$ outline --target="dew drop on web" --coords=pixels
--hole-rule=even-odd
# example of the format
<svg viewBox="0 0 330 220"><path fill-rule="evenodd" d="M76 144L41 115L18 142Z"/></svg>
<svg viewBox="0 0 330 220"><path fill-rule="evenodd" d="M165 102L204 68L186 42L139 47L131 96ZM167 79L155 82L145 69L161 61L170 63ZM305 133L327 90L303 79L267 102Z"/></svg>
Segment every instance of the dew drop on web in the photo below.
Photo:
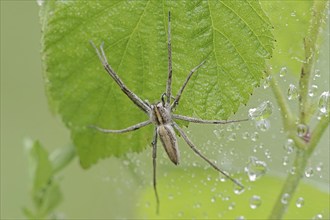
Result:
<svg viewBox="0 0 330 220"><path fill-rule="evenodd" d="M288 95L288 100L295 100L297 99L299 95L298 94L298 90L295 85L291 84L290 83L288 90L287 97Z"/></svg>
<svg viewBox="0 0 330 220"><path fill-rule="evenodd" d="M283 67L280 69L279 76L282 78L286 76L288 71L287 68L288 67Z"/></svg>
<svg viewBox="0 0 330 220"><path fill-rule="evenodd" d="M318 220L323 219L323 215L321 214L317 214L311 219L314 220Z"/></svg>
<svg viewBox="0 0 330 220"><path fill-rule="evenodd" d="M307 167L309 168L306 168L304 173L307 178L312 177L314 173L314 169L311 167Z"/></svg>
<svg viewBox="0 0 330 220"><path fill-rule="evenodd" d="M248 115L251 120L256 120L256 121L265 119L269 118L269 117L272 113L273 107L272 103L270 101L266 101L262 103L258 106L259 107L249 109L249 111Z"/></svg>
<svg viewBox="0 0 330 220"><path fill-rule="evenodd" d="M318 86L316 85L312 85L309 90L308 93L309 96L311 97L315 96L316 91L317 93Z"/></svg>
<svg viewBox="0 0 330 220"><path fill-rule="evenodd" d="M299 197L296 201L296 207L298 208L302 208L304 205L304 198L303 197Z"/></svg>
<svg viewBox="0 0 330 220"><path fill-rule="evenodd" d="M268 168L266 162L262 161L255 157L251 156L247 165L244 169L248 176L250 181L255 181L261 177L267 172Z"/></svg>
<svg viewBox="0 0 330 220"><path fill-rule="evenodd" d="M325 115L329 113L330 109L330 95L329 91L325 91L327 92L323 92L320 96L319 98L318 107L320 112Z"/></svg>
<svg viewBox="0 0 330 220"><path fill-rule="evenodd" d="M259 207L260 206L262 202L260 196L256 195L253 195L250 199L250 207L251 209L255 209Z"/></svg>
<svg viewBox="0 0 330 220"><path fill-rule="evenodd" d="M284 150L288 153L286 154L291 154L294 150L295 144L294 146L294 142L293 140L289 138L288 140L287 138L287 140L283 147L284 147Z"/></svg>
<svg viewBox="0 0 330 220"><path fill-rule="evenodd" d="M281 198L281 199L282 204L288 204L290 197L291 196L287 193L284 193Z"/></svg>

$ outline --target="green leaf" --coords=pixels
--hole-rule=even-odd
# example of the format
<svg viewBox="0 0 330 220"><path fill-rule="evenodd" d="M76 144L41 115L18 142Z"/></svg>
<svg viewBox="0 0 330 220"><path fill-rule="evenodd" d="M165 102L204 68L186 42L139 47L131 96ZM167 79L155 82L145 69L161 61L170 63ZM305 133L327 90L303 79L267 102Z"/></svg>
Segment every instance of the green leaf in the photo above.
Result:
<svg viewBox="0 0 330 220"><path fill-rule="evenodd" d="M48 158L48 152L43 148L39 142L40 141L36 141L31 144L26 145L28 149L29 153L29 163L30 177L32 181L32 193L36 199L40 193L38 192L42 192L47 186L48 185L51 178L52 174L53 171L52 166ZM40 201L39 203L37 198L35 201L38 207L39 204L40 206Z"/></svg>
<svg viewBox="0 0 330 220"><path fill-rule="evenodd" d="M177 113L196 117L226 119L242 105L247 102L255 87L259 85L266 59L272 55L273 40L268 19L257 2L243 1L116 1L46 1L41 9L41 18L43 30L43 51L45 76L50 103L54 111L59 113L71 132L82 166L88 167L99 159L111 156L120 156L130 151L140 152L152 141L152 125L127 134L102 134L86 127L93 125L110 129L121 129L148 119L122 92L104 70L94 50L89 43L90 39L98 45L104 42L109 63L128 87L142 99L155 103L165 91L168 64L167 43L167 27L168 11L171 11L171 20L173 75L173 93L176 94L190 70L206 59L205 64L191 79L182 97Z"/></svg>
<svg viewBox="0 0 330 220"><path fill-rule="evenodd" d="M42 216L49 216L60 203L62 200L62 194L58 181L54 180L47 186L47 187L45 191L44 190L43 201L41 208L40 206L39 212L40 212Z"/></svg>
<svg viewBox="0 0 330 220"><path fill-rule="evenodd" d="M58 182L54 175L53 165L49 159L49 155L45 148L37 141L33 142L29 140L24 144L29 153L29 164L30 176L32 183L32 197L35 207L35 212L32 212L30 209L24 208L23 211L26 216L31 219L39 218L43 218L52 212L55 208L60 202L62 198L62 196Z"/></svg>
<svg viewBox="0 0 330 220"><path fill-rule="evenodd" d="M75 150L74 146L70 145L69 146L60 148L58 148L53 152L50 154L49 159L51 161L53 169L53 174L54 174L62 170L75 158Z"/></svg>
<svg viewBox="0 0 330 220"><path fill-rule="evenodd" d="M32 211L27 208L23 207L22 211L25 216L27 219L32 219L30 220L36 219L36 217L33 213Z"/></svg>

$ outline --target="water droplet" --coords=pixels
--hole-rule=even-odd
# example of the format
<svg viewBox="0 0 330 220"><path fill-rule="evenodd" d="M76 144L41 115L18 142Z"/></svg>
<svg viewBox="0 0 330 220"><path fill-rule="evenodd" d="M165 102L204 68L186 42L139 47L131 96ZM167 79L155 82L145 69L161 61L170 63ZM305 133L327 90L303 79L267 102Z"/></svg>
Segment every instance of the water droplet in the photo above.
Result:
<svg viewBox="0 0 330 220"><path fill-rule="evenodd" d="M287 166L289 161L289 157L288 156L284 156L283 159L283 163L282 161L283 166Z"/></svg>
<svg viewBox="0 0 330 220"><path fill-rule="evenodd" d="M317 69L315 71L313 80L316 80L316 78L320 78L321 74L320 76L320 71L321 70Z"/></svg>
<svg viewBox="0 0 330 220"><path fill-rule="evenodd" d="M296 173L296 167L292 167L290 170L290 174L293 175Z"/></svg>
<svg viewBox="0 0 330 220"><path fill-rule="evenodd" d="M291 84L290 84L288 89L288 93L287 93L289 101L290 100L296 100L298 97L299 96L298 91L295 85Z"/></svg>
<svg viewBox="0 0 330 220"><path fill-rule="evenodd" d="M323 167L323 163L321 162L316 166L316 170L319 172L322 171Z"/></svg>
<svg viewBox="0 0 330 220"><path fill-rule="evenodd" d="M250 198L250 208L255 209L261 205L261 200L260 196L254 195Z"/></svg>
<svg viewBox="0 0 330 220"><path fill-rule="evenodd" d="M255 181L261 177L266 173L268 168L266 163L264 161L260 161L258 158L251 156L247 165L244 169L248 176L250 181Z"/></svg>
<svg viewBox="0 0 330 220"><path fill-rule="evenodd" d="M303 207L304 203L304 198L303 197L299 197L296 202L296 207L299 208Z"/></svg>
<svg viewBox="0 0 330 220"><path fill-rule="evenodd" d="M218 139L222 139L223 138L225 134L223 129L215 129L213 132L216 136Z"/></svg>
<svg viewBox="0 0 330 220"><path fill-rule="evenodd" d="M257 132L255 132L251 134L251 140L255 142L259 139L259 133Z"/></svg>
<svg viewBox="0 0 330 220"><path fill-rule="evenodd" d="M233 202L229 204L228 208L229 210L233 210L234 209L236 204L234 203L236 202Z"/></svg>
<svg viewBox="0 0 330 220"><path fill-rule="evenodd" d="M230 132L233 131L233 130L235 126L234 124L230 124L228 125L226 130Z"/></svg>
<svg viewBox="0 0 330 220"><path fill-rule="evenodd" d="M304 139L308 137L308 126L307 126L303 124L298 124L297 128L297 132L298 136L304 138Z"/></svg>
<svg viewBox="0 0 330 220"><path fill-rule="evenodd" d="M249 134L248 132L244 132L242 135L242 137L244 140L248 139L250 135Z"/></svg>
<svg viewBox="0 0 330 220"><path fill-rule="evenodd" d="M270 127L270 121L266 119L261 119L263 120L256 121L256 128L263 132L268 130Z"/></svg>
<svg viewBox="0 0 330 220"><path fill-rule="evenodd" d="M288 139L284 145L284 150L289 154L291 154L294 150L295 144L294 146L294 141L292 139Z"/></svg>
<svg viewBox="0 0 330 220"><path fill-rule="evenodd" d="M281 78L285 77L288 71L287 72L287 67L282 67L280 70L279 75Z"/></svg>
<svg viewBox="0 0 330 220"><path fill-rule="evenodd" d="M37 0L37 2L38 6L42 6L44 4L45 0Z"/></svg>
<svg viewBox="0 0 330 220"><path fill-rule="evenodd" d="M315 94L318 88L318 86L316 85L312 85L308 92L308 95L311 97L313 97Z"/></svg>
<svg viewBox="0 0 330 220"><path fill-rule="evenodd" d="M216 202L216 198L214 197L212 197L211 200L212 203L215 203Z"/></svg>
<svg viewBox="0 0 330 220"><path fill-rule="evenodd" d="M297 132L299 137L303 137L307 134L308 128L306 125L302 124L298 124L297 128Z"/></svg>
<svg viewBox="0 0 330 220"><path fill-rule="evenodd" d="M201 204L197 202L198 203L196 203L192 206L195 208L201 208Z"/></svg>
<svg viewBox="0 0 330 220"><path fill-rule="evenodd" d="M307 168L305 170L305 176L308 178L313 176L314 172L313 168L311 167Z"/></svg>
<svg viewBox="0 0 330 220"><path fill-rule="evenodd" d="M281 198L282 205L283 204L288 204L289 198L290 200L290 195L288 193L284 193Z"/></svg>
<svg viewBox="0 0 330 220"><path fill-rule="evenodd" d="M131 162L127 160L123 160L123 164L126 166L128 166L130 163Z"/></svg>
<svg viewBox="0 0 330 220"><path fill-rule="evenodd" d="M319 111L323 114L328 114L330 110L330 95L329 91L325 91L327 92L323 92L320 96L318 105Z"/></svg>
<svg viewBox="0 0 330 220"><path fill-rule="evenodd" d="M323 215L322 214L318 214L316 215L311 219L316 220L323 219Z"/></svg>
<svg viewBox="0 0 330 220"><path fill-rule="evenodd" d="M263 83L263 88L265 89L269 88L271 79L271 76L267 76Z"/></svg>
<svg viewBox="0 0 330 220"><path fill-rule="evenodd" d="M233 132L234 133L232 133L228 136L228 140L231 141L235 141L237 136L237 134Z"/></svg>
<svg viewBox="0 0 330 220"><path fill-rule="evenodd" d="M267 159L270 159L271 157L271 153L269 149L266 149L264 153Z"/></svg>
<svg viewBox="0 0 330 220"><path fill-rule="evenodd" d="M248 115L250 119L255 120L261 120L269 118L269 117L272 113L273 106L271 102L270 101L266 101L262 103L256 108L253 108L249 109L249 113Z"/></svg>
<svg viewBox="0 0 330 220"><path fill-rule="evenodd" d="M236 124L235 129L237 131L241 129L241 124Z"/></svg>
<svg viewBox="0 0 330 220"><path fill-rule="evenodd" d="M292 13L291 11L291 16L294 17L296 16L296 12L294 10Z"/></svg>
<svg viewBox="0 0 330 220"><path fill-rule="evenodd" d="M168 197L169 200L173 200L174 198L175 197L171 194L169 194Z"/></svg>
<svg viewBox="0 0 330 220"><path fill-rule="evenodd" d="M234 189L234 193L238 195L242 194L245 190L246 189L242 187L235 184Z"/></svg>
<svg viewBox="0 0 330 220"><path fill-rule="evenodd" d="M237 216L235 220L245 220L245 217L243 216L238 216L238 218Z"/></svg>
<svg viewBox="0 0 330 220"><path fill-rule="evenodd" d="M226 177L225 176L220 174L219 180L222 182L225 182L226 181Z"/></svg>

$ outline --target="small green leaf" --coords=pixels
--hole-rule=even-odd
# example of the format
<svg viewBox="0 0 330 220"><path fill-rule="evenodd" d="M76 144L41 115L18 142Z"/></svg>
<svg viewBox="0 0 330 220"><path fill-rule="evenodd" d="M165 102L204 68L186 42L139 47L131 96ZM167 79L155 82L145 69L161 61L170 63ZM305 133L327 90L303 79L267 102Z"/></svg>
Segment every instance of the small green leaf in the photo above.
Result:
<svg viewBox="0 0 330 220"><path fill-rule="evenodd" d="M29 161L30 177L33 183L32 184L32 191L33 195L36 195L34 197L39 194L39 192L43 191L48 184L53 172L51 163L50 162L48 158L48 152L43 148L39 142L40 141L35 141L35 142L28 146L29 154L30 156Z"/></svg>
<svg viewBox="0 0 330 220"><path fill-rule="evenodd" d="M47 187L48 188L44 191L42 207L41 205L40 209L40 213L41 213L45 216L47 216L52 213L57 206L58 206L62 199L62 192L61 192L59 184L57 180L53 180Z"/></svg>
<svg viewBox="0 0 330 220"><path fill-rule="evenodd" d="M173 75L173 93L176 94L190 70L206 59L205 65L193 76L184 93L177 112L181 114L206 118L226 119L242 105L247 102L255 87L259 85L266 60L272 55L273 39L270 22L258 3L253 1L124 1L46 1L41 9L41 18L43 30L43 51L46 83L50 102L54 111L59 113L71 132L82 166L88 167L99 159L111 156L120 156L130 151L140 152L152 141L152 126L125 134L103 134L88 128L89 124L110 129L121 129L148 119L122 92L104 70L94 50L89 44L90 39L98 45L105 42L105 50L110 64L127 86L143 100L148 100L152 103L157 102L165 89L168 65L167 40L168 11L171 11L171 20Z"/></svg>
<svg viewBox="0 0 330 220"><path fill-rule="evenodd" d="M36 216L34 215L32 211L27 208L23 207L25 208L22 209L23 213L27 219L33 220L36 219Z"/></svg>
<svg viewBox="0 0 330 220"><path fill-rule="evenodd" d="M30 175L32 182L32 198L35 206L35 210L33 213L30 209L24 208L23 211L26 216L31 219L39 218L43 218L51 213L59 203L62 199L62 195L59 187L58 180L54 176L54 172L52 163L49 159L49 155L45 148L38 141L34 141L26 140L25 146L29 153L29 163Z"/></svg>
<svg viewBox="0 0 330 220"><path fill-rule="evenodd" d="M55 151L50 154L49 159L52 164L53 170L53 174L55 174L60 171L64 168L74 159L76 155L74 146L70 145L69 146L60 148L57 148Z"/></svg>

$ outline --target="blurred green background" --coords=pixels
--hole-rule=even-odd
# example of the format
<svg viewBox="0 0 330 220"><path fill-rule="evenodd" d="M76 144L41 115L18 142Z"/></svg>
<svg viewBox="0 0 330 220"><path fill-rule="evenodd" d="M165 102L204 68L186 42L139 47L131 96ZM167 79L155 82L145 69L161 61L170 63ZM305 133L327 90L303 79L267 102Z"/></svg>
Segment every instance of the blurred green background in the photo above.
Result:
<svg viewBox="0 0 330 220"><path fill-rule="evenodd" d="M287 154L283 147L286 140L281 130L281 120L270 90L262 87L256 90L248 105L241 108L234 118L245 118L249 108L254 107L266 100L270 100L275 106L271 120L271 128L265 132L258 131L253 123L248 123L238 126L189 126L189 134L195 143L209 156L223 162L225 170L232 173L238 170L242 173L251 155L267 163L268 170L267 176L250 184L245 174L242 181L248 188L242 197L232 195L232 190L228 189L228 184L223 186L217 180L217 174L211 169L204 170L207 166L194 155L182 141L179 142L183 160L179 167L173 167L168 161L163 151L159 150L158 164L159 189L163 203L160 210L172 217L188 217L187 212L194 212L196 218L219 216L245 216L240 211L249 210L246 216L265 216L272 205L268 200L277 195L283 178L289 169L294 154ZM1 219L14 219L23 218L22 208L31 205L29 194L30 185L28 171L27 155L22 144L27 138L39 139L49 152L57 148L70 145L70 136L60 119L49 111L43 83L43 79L41 70L39 9L35 1L1 1L1 177ZM64 200L57 210L68 218L106 218L154 217L154 201L151 183L151 154L149 147L144 153L132 154L123 159L112 158L102 161L88 170L82 170L76 158L62 173L61 187L64 195ZM305 198L305 204L302 208L292 207L289 211L291 216L307 211L304 217L309 219L318 214L329 216L329 200L327 196L329 192L329 128L328 128L308 166L314 169L314 175L304 180L305 186L298 191L297 196ZM290 9L283 10L281 5L264 4L266 11L276 10L283 11L283 20L273 26L283 28L274 35L280 38L280 34L300 39L304 36L303 31L299 32L299 25L305 17L300 11L308 10L308 4L302 4L298 11L294 10L296 2L292 0ZM299 73L302 45L299 49L289 47L287 51L275 50L275 57L288 55L292 58L285 63L279 61L274 67L275 73L283 66L288 66L288 75L279 80L285 91L289 84L296 80L292 73ZM318 65L321 77L312 82L318 85L317 96L323 91L329 91L329 27L327 27ZM263 203L254 211L249 206L249 198L254 194L259 194ZM241 138L247 131L251 136L256 130L259 137L255 140ZM193 204L180 210L170 205L182 204L186 201ZM219 208L214 206L213 193L219 199ZM236 141L232 141L227 138L236 132ZM288 165L283 165L284 155L288 157ZM319 198L323 201L321 206L314 201ZM322 168L319 172L315 168L322 164ZM217 194L212 191L215 187Z"/></svg>

